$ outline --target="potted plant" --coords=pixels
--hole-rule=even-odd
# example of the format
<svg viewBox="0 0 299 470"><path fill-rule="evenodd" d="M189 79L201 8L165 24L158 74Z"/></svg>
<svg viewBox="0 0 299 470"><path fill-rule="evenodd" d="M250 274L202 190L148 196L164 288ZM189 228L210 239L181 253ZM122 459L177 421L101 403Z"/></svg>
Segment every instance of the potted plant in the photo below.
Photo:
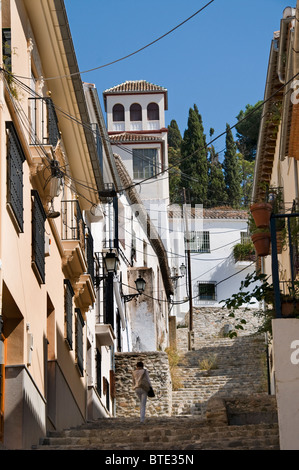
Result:
<svg viewBox="0 0 299 470"><path fill-rule="evenodd" d="M269 255L270 252L271 236L269 229L265 228L265 229L260 228L255 231L251 236L251 238L255 248L257 256L263 257Z"/></svg>
<svg viewBox="0 0 299 470"><path fill-rule="evenodd" d="M254 261L255 259L255 251L254 246L252 240L247 241L249 242L240 243L236 244L233 248L233 253L235 261L235 262L242 261Z"/></svg>
<svg viewBox="0 0 299 470"><path fill-rule="evenodd" d="M251 239L255 248L257 256L266 256L270 254L270 249L271 237L269 227L261 228L257 227L254 219L253 214L250 214L248 218L248 230L251 235Z"/></svg>
<svg viewBox="0 0 299 470"><path fill-rule="evenodd" d="M255 224L257 228L264 228L269 227L270 219L272 211L272 206L270 203L262 202L258 202L253 204L250 206L250 211L254 220Z"/></svg>
<svg viewBox="0 0 299 470"><path fill-rule="evenodd" d="M298 316L299 314L299 281L295 280L292 284L288 286L288 291L290 291L286 294L281 292L281 310L282 316L287 317L291 317Z"/></svg>

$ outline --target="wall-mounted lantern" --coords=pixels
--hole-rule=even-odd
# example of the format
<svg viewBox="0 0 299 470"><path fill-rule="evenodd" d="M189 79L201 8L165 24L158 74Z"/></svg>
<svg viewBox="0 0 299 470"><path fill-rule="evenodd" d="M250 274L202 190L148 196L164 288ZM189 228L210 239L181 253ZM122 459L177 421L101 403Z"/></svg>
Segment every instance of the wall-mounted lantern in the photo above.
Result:
<svg viewBox="0 0 299 470"><path fill-rule="evenodd" d="M137 292L136 294L123 295L123 298L125 303L131 301L132 299L137 297L144 293L145 289L146 282L140 275L135 281L136 288Z"/></svg>

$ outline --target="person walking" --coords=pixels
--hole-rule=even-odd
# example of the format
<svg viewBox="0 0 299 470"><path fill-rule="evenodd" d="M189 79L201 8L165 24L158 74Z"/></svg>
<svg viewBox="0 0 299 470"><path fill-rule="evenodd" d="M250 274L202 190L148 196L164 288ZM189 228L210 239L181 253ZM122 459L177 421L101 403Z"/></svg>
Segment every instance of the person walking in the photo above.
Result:
<svg viewBox="0 0 299 470"><path fill-rule="evenodd" d="M144 368L143 362L139 361L136 368L132 373L133 377L133 387L135 391L140 402L140 422L143 423L145 418L147 398L148 396L148 392L152 386L149 375L148 370Z"/></svg>

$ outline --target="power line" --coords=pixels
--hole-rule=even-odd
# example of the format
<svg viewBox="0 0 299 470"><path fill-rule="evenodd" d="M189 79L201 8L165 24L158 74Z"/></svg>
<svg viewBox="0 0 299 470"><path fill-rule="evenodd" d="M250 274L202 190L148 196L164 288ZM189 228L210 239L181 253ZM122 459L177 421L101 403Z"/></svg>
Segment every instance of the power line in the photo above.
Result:
<svg viewBox="0 0 299 470"><path fill-rule="evenodd" d="M163 39L170 34L182 26L204 10L211 4L216 0L211 0L193 14L170 30L154 40L142 47L120 58L102 65L86 70L60 76L45 78L42 79L46 81L58 79L67 78L78 75L87 73L107 67L124 60L129 58L137 54L153 45ZM19 78L26 79L31 79L27 77L18 76Z"/></svg>

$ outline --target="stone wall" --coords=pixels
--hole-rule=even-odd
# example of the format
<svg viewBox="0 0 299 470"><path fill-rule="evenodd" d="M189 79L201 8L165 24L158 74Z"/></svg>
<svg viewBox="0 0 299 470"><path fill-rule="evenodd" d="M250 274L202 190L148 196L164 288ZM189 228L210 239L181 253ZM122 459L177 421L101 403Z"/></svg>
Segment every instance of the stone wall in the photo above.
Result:
<svg viewBox="0 0 299 470"><path fill-rule="evenodd" d="M139 402L135 393L132 387L132 373L135 368L138 361L144 362L144 367L148 369L151 381L156 395L155 398L148 398L147 405L147 416L170 416L172 409L172 386L168 358L165 352L133 352L129 353L115 353L115 375L116 397L116 417L139 417Z"/></svg>
<svg viewBox="0 0 299 470"><path fill-rule="evenodd" d="M227 309L212 307L193 308L193 328L192 343L195 349L199 346L204 339L213 337L217 338L224 337L234 324L238 323L238 318L246 319L246 324L244 324L244 330L237 330L237 336L250 335L257 332L260 322L258 318L255 314L257 310L236 309L235 313L235 319L229 316L231 312ZM187 313L185 317L185 323L177 325L177 347L182 350L186 350L188 346L188 337L187 328L182 328L182 326L188 327L189 313Z"/></svg>

